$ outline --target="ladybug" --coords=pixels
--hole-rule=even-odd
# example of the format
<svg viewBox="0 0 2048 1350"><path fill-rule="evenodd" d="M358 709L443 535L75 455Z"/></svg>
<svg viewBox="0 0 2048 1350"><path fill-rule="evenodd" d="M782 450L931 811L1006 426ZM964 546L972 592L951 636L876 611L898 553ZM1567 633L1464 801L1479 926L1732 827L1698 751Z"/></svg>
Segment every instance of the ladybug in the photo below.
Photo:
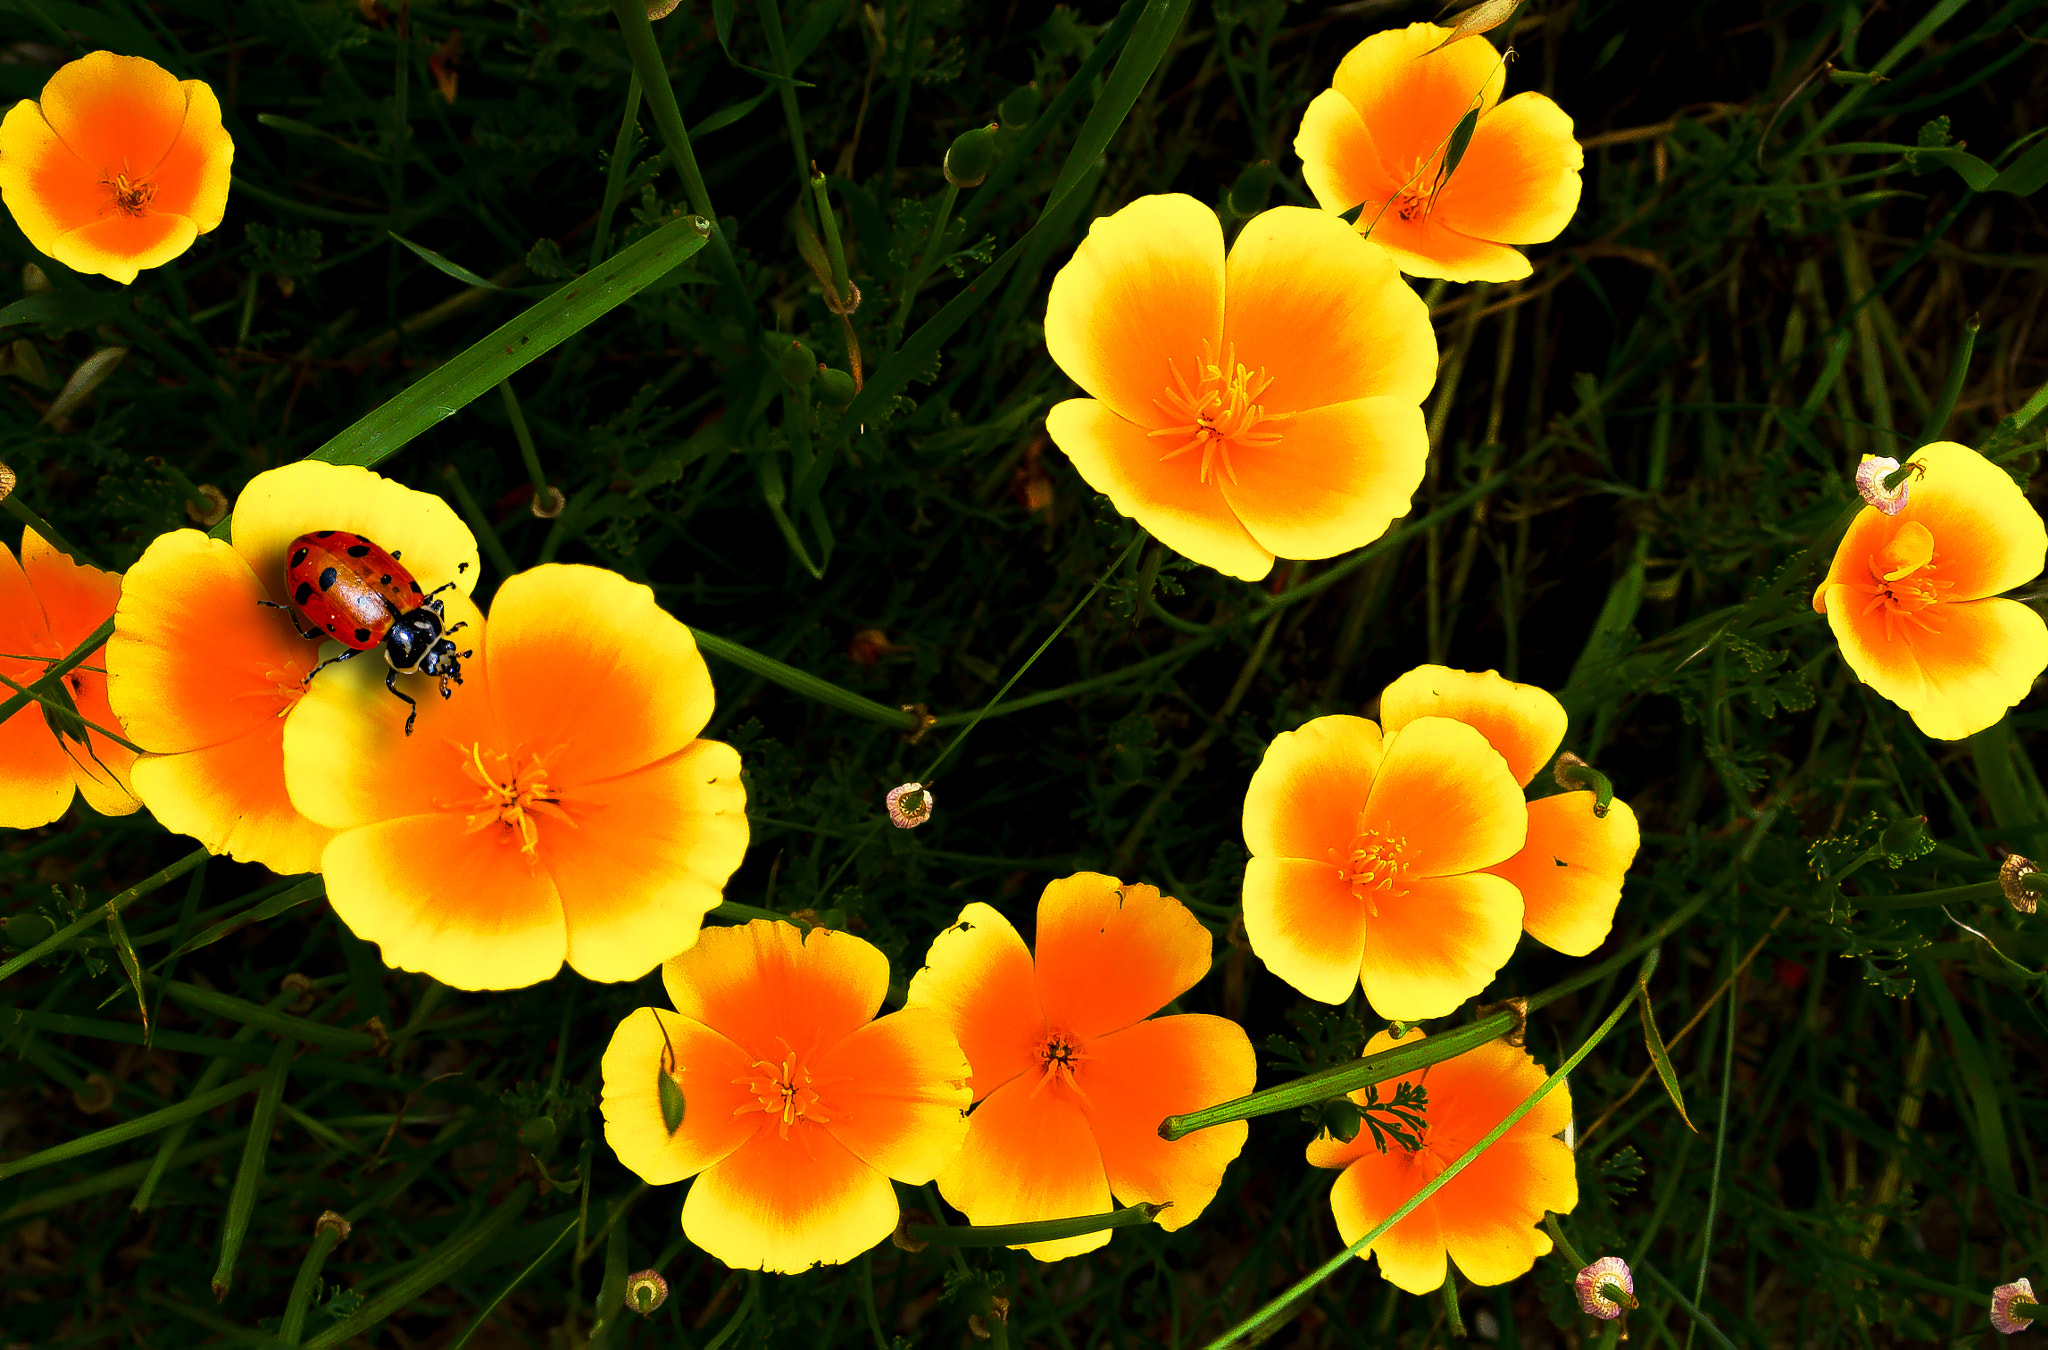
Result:
<svg viewBox="0 0 2048 1350"><path fill-rule="evenodd" d="M302 683L309 683L323 668L381 646L390 668L384 680L388 691L409 705L404 734L411 735L417 713L416 701L396 688L396 676L405 672L439 677L442 698L452 697L451 683L462 684L460 661L474 655L470 650L458 651L449 635L467 626L466 621L444 628L444 602L433 597L457 584L451 581L426 593L393 553L356 533L321 529L295 538L288 547L285 583L292 600L315 627L310 631L292 618L302 638L332 637L349 649L318 664ZM291 610L286 606L260 600L267 607Z"/></svg>

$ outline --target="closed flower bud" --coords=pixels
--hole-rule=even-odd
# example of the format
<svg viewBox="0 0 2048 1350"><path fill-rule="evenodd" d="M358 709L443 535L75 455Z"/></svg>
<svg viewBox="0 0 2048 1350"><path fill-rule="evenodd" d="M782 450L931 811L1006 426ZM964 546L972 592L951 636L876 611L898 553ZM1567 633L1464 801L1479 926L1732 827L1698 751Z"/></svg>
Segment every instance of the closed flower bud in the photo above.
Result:
<svg viewBox="0 0 2048 1350"><path fill-rule="evenodd" d="M1229 190L1227 202L1230 211L1238 217L1250 217L1264 209L1276 176L1270 159L1261 159L1246 168Z"/></svg>
<svg viewBox="0 0 2048 1350"><path fill-rule="evenodd" d="M2029 888L2024 879L2039 872L2037 865L2025 857L2015 854L2007 857L1999 870L1999 884L2011 907L2017 912L2025 914L2035 913L2038 905L2037 897Z"/></svg>
<svg viewBox="0 0 2048 1350"><path fill-rule="evenodd" d="M830 406L842 407L849 403L857 392L851 376L847 372L820 365L817 377L817 394L820 400Z"/></svg>
<svg viewBox="0 0 2048 1350"><path fill-rule="evenodd" d="M956 188L969 188L979 185L993 167L996 156L994 133L1000 128L994 123L969 130L956 138L944 157L943 168L946 181Z"/></svg>
<svg viewBox="0 0 2048 1350"><path fill-rule="evenodd" d="M1037 117L1041 103L1040 89L1034 80L1015 89L1001 101L998 111L1000 126L1009 129L1018 129L1029 126Z"/></svg>
<svg viewBox="0 0 2048 1350"><path fill-rule="evenodd" d="M891 789L886 797L886 809L892 824L899 828L913 828L930 819L934 805L933 794L920 783L910 782Z"/></svg>
<svg viewBox="0 0 2048 1350"><path fill-rule="evenodd" d="M793 388L802 389L818 374L819 366L811 349L799 340L792 340L783 350L777 362L783 379Z"/></svg>
<svg viewBox="0 0 2048 1350"><path fill-rule="evenodd" d="M529 1119L521 1124L518 1131L519 1142L529 1149L538 1150L553 1142L557 1131L555 1123L550 1116L538 1116Z"/></svg>
<svg viewBox="0 0 2048 1350"><path fill-rule="evenodd" d="M1640 1306L1633 1294L1632 1274L1626 1262L1619 1257L1607 1256L1597 1260L1580 1271L1575 1282L1578 1300L1583 1312L1603 1320L1619 1318L1625 1310Z"/></svg>
<svg viewBox="0 0 2048 1350"><path fill-rule="evenodd" d="M643 1316L651 1316L662 1304L668 1296L668 1286L663 1276L653 1270L644 1270L627 1276L625 1304Z"/></svg>
<svg viewBox="0 0 2048 1350"><path fill-rule="evenodd" d="M32 948L47 940L56 931L53 922L45 917L33 914L18 914L8 918L4 925L5 938L13 946L24 949Z"/></svg>
<svg viewBox="0 0 2048 1350"><path fill-rule="evenodd" d="M2002 1334L2009 1335L2027 1329L2038 1314L2038 1306L2029 1280L2023 1277L2013 1282L1996 1287L1992 1292L1990 1318L1993 1327Z"/></svg>

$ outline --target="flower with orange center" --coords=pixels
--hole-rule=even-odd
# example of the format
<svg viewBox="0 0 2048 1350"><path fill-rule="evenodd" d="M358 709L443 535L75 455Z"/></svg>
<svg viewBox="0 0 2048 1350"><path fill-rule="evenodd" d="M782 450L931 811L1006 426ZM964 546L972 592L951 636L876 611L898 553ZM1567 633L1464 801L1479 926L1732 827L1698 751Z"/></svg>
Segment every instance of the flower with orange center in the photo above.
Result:
<svg viewBox="0 0 2048 1350"><path fill-rule="evenodd" d="M1484 870L1513 883L1523 899L1522 929L1544 945L1574 957L1590 954L1607 938L1620 899L1624 877L1640 846L1639 823L1628 804L1613 798L1605 817L1594 814L1595 793L1576 789L1527 802L1527 834L1522 848L1511 857ZM1420 717L1447 717L1477 729L1504 760L1513 779L1525 789L1558 752L1569 722L1563 705L1547 691L1505 679L1496 672L1473 673L1434 665L1415 668L1389 685L1380 698L1381 727L1389 737Z"/></svg>
<svg viewBox="0 0 2048 1350"><path fill-rule="evenodd" d="M33 247L68 267L130 284L141 269L161 266L183 253L223 220L234 148L215 97L207 83L177 78L148 59L98 51L69 63L50 76L39 102L23 99L0 120L0 197Z"/></svg>
<svg viewBox="0 0 2048 1350"><path fill-rule="evenodd" d="M1147 196L1093 223L1087 238L1051 284L1045 328L1047 351L1089 397L1062 401L1047 415L1047 432L1087 482L1162 542L1194 561L1249 581L1267 576L1276 557L1325 559L1373 541L1408 508L1426 462L1427 438L1419 405L1435 379L1436 345L1425 307L1380 252L1365 245L1338 218L1302 208L1277 207L1246 222L1226 258L1221 225L1212 209L1184 195Z"/></svg>
<svg viewBox="0 0 2048 1350"><path fill-rule="evenodd" d="M445 502L358 467L303 461L255 476L239 496L227 541L188 528L157 537L127 575L107 656L109 698L131 741L150 751L133 766L134 790L159 821L174 831L191 835L212 851L288 874L316 870L332 832L301 814L286 792L282 746L284 726L307 689L303 682L321 658L321 643L300 637L296 615L265 606L291 603L285 582L288 544L300 534L328 528L360 534L397 555L425 589L451 582L465 596L478 576L476 541ZM385 664L375 650L322 674L315 687L342 672ZM406 677L416 699L435 686L423 677Z"/></svg>
<svg viewBox="0 0 2048 1350"><path fill-rule="evenodd" d="M74 562L31 529L24 531L20 559L0 544L0 673L17 686L30 686L105 622L121 594L121 576ZM103 815L126 815L138 809L127 782L134 753L86 726L61 727L40 704L31 703L0 725L0 826L29 829L61 818L78 794ZM80 717L103 728L119 729L107 699L104 645L64 677L65 688ZM0 702L15 695L15 689L0 684Z"/></svg>
<svg viewBox="0 0 2048 1350"><path fill-rule="evenodd" d="M1529 813L1508 762L1478 729L1446 716L1421 716L1388 731L1365 718L1332 714L1275 737L1249 783L1242 815L1249 854L1243 885L1243 920L1252 949L1273 973L1313 999L1341 1004L1361 982L1369 1005L1383 1017L1410 1021L1444 1015L1485 987L1513 952L1524 918L1523 898L1514 883L1489 871L1519 854L1527 838Z"/></svg>
<svg viewBox="0 0 2048 1350"><path fill-rule="evenodd" d="M1936 739L1957 740L1994 725L2025 696L2048 664L2048 624L2028 605L1998 595L2039 576L2048 557L2048 529L2009 474L1970 448L1939 441L1918 449L1907 466L1921 466L1905 505L1892 515L1868 505L1855 516L1813 598L1813 609L1826 615L1849 668L1868 686L1906 711L1923 733Z"/></svg>
<svg viewBox="0 0 2048 1350"><path fill-rule="evenodd" d="M333 834L320 859L330 902L355 935L380 945L385 962L466 989L516 989L551 977L565 961L587 979L634 980L697 941L701 921L744 856L749 836L738 753L725 743L697 739L714 709L710 676L689 629L658 606L650 589L609 571L581 565L545 565L509 578L496 594L487 626L466 596L448 604L449 621L469 621L474 653L452 698L429 697L422 679L415 734L402 734L406 710L383 689L382 672L363 660L332 669L315 681L284 730L284 775L297 808Z"/></svg>
<svg viewBox="0 0 2048 1350"><path fill-rule="evenodd" d="M1540 1226L1545 1212L1567 1213L1578 1201L1574 1154L1556 1135L1568 1125L1572 1111L1568 1085L1561 1082L1466 1168L1359 1254L1377 1257L1383 1278L1411 1294L1426 1294L1442 1286L1450 1259L1471 1283L1497 1286L1526 1274L1553 1243ZM1428 1093L1421 1147L1411 1151L1395 1141L1381 1154L1367 1130L1347 1144L1325 1134L1307 1145L1307 1161L1317 1167L1343 1169L1330 1194L1340 1238L1348 1245L1362 1238L1495 1128L1549 1076L1525 1051L1498 1040L1378 1086L1385 1101L1402 1082L1419 1083ZM1400 1042L1383 1030L1365 1046L1365 1055L1427 1039L1417 1030ZM1363 1089L1351 1098L1366 1106Z"/></svg>
<svg viewBox="0 0 2048 1350"><path fill-rule="evenodd" d="M1217 1192L1225 1169L1243 1148L1248 1129L1240 1120L1167 1143L1156 1132L1164 1117L1244 1096L1254 1085L1256 1067L1249 1039L1235 1022L1199 1013L1149 1017L1202 979L1211 965L1212 936L1184 905L1151 887L1081 872L1046 886L1038 910L1035 958L1009 921L984 902L967 905L956 924L939 935L909 989L908 1007L934 1009L956 1034L973 1070L971 1086L976 1103L964 1147L937 1177L940 1193L977 1225L1027 1222L1105 1213L1116 1201L1168 1204L1156 1221L1171 1231L1194 1221ZM1104 1232L1026 1245L1042 1261L1098 1249L1111 1238Z"/></svg>
<svg viewBox="0 0 2048 1350"><path fill-rule="evenodd" d="M1389 252L1403 273L1457 281L1511 281L1532 274L1528 259L1511 245L1549 242L1567 226L1580 201L1583 151L1573 136L1573 122L1549 97L1530 91L1501 102L1506 70L1500 53L1482 36L1442 45L1452 30L1425 22L1369 36L1342 59L1332 84L1307 107L1295 143L1305 181L1321 207L1336 213L1359 207L1356 227ZM1474 107L1480 111L1463 154L1447 174L1446 158L1454 131Z"/></svg>
<svg viewBox="0 0 2048 1350"><path fill-rule="evenodd" d="M876 1018L888 985L888 959L868 941L840 932L757 919L743 926L707 929L694 947L666 962L662 977L676 1012L641 1007L619 1025L602 1059L605 1137L623 1165L653 1186L695 1177L681 1212L683 1231L692 1242L732 1268L797 1273L817 1264L846 1262L890 1236L901 1216L891 1180L926 1183L959 1147L966 1133L968 1065L954 1036L931 1010L910 1008Z"/></svg>

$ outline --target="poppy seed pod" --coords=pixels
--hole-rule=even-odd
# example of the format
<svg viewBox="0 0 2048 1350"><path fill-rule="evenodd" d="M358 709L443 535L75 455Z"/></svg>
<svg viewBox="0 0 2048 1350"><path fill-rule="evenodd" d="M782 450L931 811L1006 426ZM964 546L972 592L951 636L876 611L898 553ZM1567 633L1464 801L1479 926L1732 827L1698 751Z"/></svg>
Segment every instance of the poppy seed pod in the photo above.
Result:
<svg viewBox="0 0 2048 1350"><path fill-rule="evenodd" d="M998 108L999 124L1006 129L1019 129L1030 125L1037 117L1041 104L1041 96L1037 83L1033 81L1017 88L1004 98Z"/></svg>
<svg viewBox="0 0 2048 1350"><path fill-rule="evenodd" d="M1227 202L1230 211L1237 216L1247 218L1265 209L1276 176L1270 159L1261 159L1246 168L1229 190Z"/></svg>
<svg viewBox="0 0 2048 1350"><path fill-rule="evenodd" d="M988 126L971 129L956 138L944 156L943 169L947 182L955 188L971 188L983 182L994 165L996 154L994 135L1000 127L992 122Z"/></svg>
<svg viewBox="0 0 2048 1350"><path fill-rule="evenodd" d="M1992 1293L1990 1319L1995 1330L2005 1335L2011 1335L2029 1328L2039 1307L2028 1278L2021 1278L2013 1282L1996 1287Z"/></svg>
<svg viewBox="0 0 2048 1350"><path fill-rule="evenodd" d="M651 1316L665 1301L669 1292L667 1282L657 1271L645 1270L627 1276L625 1303L642 1316Z"/></svg>
<svg viewBox="0 0 2048 1350"><path fill-rule="evenodd" d="M857 391L851 376L846 372L821 365L818 369L816 390L818 398L828 406L843 407L849 404Z"/></svg>
<svg viewBox="0 0 2048 1350"><path fill-rule="evenodd" d="M801 390L817 375L819 366L812 350L801 341L793 339L782 351L778 359L778 366L781 376L792 388Z"/></svg>

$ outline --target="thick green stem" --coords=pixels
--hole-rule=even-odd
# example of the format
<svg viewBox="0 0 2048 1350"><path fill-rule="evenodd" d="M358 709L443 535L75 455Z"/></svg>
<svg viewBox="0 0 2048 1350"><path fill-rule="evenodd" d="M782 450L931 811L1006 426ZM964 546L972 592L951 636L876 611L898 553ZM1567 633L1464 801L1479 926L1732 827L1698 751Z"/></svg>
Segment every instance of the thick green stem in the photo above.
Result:
<svg viewBox="0 0 2048 1350"><path fill-rule="evenodd" d="M279 1330L279 1338L285 1347L297 1347L303 1337L305 1321L320 1284L320 1273L329 1254L345 1235L346 1221L331 1213L324 1214L316 1225L313 1240L297 1274Z"/></svg>
<svg viewBox="0 0 2048 1350"><path fill-rule="evenodd" d="M807 698L900 731L913 732L919 724L919 718L911 713L884 705L832 684L813 675L724 638L693 628L692 632L702 653L725 660Z"/></svg>
<svg viewBox="0 0 2048 1350"><path fill-rule="evenodd" d="M911 1241L948 1246L977 1247L1019 1246L1086 1235L1108 1230L1151 1223L1168 1205L1141 1203L1101 1214L1023 1223L974 1226L934 1224L906 1224L903 1232Z"/></svg>

